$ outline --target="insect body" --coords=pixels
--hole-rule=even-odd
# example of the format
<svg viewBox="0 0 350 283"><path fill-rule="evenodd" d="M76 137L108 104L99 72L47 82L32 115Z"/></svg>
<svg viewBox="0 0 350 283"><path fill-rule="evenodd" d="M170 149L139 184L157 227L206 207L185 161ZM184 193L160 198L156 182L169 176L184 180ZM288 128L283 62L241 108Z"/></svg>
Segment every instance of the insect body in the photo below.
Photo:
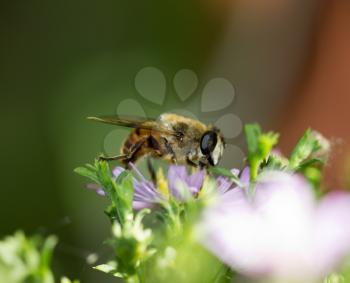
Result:
<svg viewBox="0 0 350 283"><path fill-rule="evenodd" d="M218 129L210 125L208 126L196 120L175 114L165 113L160 116L157 120L148 119L130 118L112 116L90 117L88 119L105 123L134 128L125 141L121 149L121 155L110 157L100 157L105 160L119 160L124 163L135 162L145 156L151 156L169 161L175 163L186 163L193 166L205 167L217 165L223 154L225 145L224 140Z"/></svg>

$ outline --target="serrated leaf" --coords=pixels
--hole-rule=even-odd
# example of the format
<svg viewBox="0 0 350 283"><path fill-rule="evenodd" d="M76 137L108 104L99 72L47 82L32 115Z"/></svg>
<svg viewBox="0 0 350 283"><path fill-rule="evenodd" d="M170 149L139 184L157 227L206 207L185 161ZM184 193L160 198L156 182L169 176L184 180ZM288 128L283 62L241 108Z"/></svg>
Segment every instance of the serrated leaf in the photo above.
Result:
<svg viewBox="0 0 350 283"><path fill-rule="evenodd" d="M290 157L290 162L289 167L293 170L300 166L303 162L309 158L313 152L315 152L320 149L320 145L317 140L315 136L312 134L312 130L308 129L301 138L293 150Z"/></svg>
<svg viewBox="0 0 350 283"><path fill-rule="evenodd" d="M261 165L264 169L265 167L267 168L277 170L284 170L288 168L288 161L285 157L271 154L266 161L266 163Z"/></svg>
<svg viewBox="0 0 350 283"><path fill-rule="evenodd" d="M98 177L97 177L96 173L92 171L92 170L85 167L79 167L75 169L74 172L84 177L88 178L94 182L97 183L99 183Z"/></svg>
<svg viewBox="0 0 350 283"><path fill-rule="evenodd" d="M110 171L109 165L105 161L95 162L95 166L97 170L96 175L98 179L98 181L102 186L108 197L111 199L111 195L113 190L113 177Z"/></svg>
<svg viewBox="0 0 350 283"><path fill-rule="evenodd" d="M97 170L95 166L90 164L86 164L85 166L93 172L96 172Z"/></svg>
<svg viewBox="0 0 350 283"><path fill-rule="evenodd" d="M111 173L109 166L106 162L102 161L97 163L97 176L99 181L102 185L104 189L112 203L115 208L116 216L117 220L122 224L124 223L128 214L132 213L133 187L132 178L131 174L127 173L122 175L119 179L120 183L118 184Z"/></svg>
<svg viewBox="0 0 350 283"><path fill-rule="evenodd" d="M120 174L116 180L112 174L108 163L104 161L100 161L96 160L94 166L90 165L86 165L86 167L80 167L75 169L75 172L94 181L102 187L107 196L112 202L111 206L105 211L108 216L112 221L116 219L122 224L124 223L129 215L132 214L133 190L133 181L132 176L129 171L125 171Z"/></svg>
<svg viewBox="0 0 350 283"><path fill-rule="evenodd" d="M260 127L256 124L247 124L245 127L245 132L248 148L248 158L250 170L250 180L254 183L256 179L261 165L269 155L273 147L277 144L279 135L275 133L271 132L266 133L262 133Z"/></svg>

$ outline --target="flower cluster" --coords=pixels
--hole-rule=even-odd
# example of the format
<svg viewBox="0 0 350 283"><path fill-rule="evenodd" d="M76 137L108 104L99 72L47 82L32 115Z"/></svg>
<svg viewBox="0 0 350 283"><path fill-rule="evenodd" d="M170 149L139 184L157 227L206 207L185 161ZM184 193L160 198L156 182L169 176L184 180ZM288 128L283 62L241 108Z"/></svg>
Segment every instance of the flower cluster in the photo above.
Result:
<svg viewBox="0 0 350 283"><path fill-rule="evenodd" d="M247 125L245 129L248 150L246 167L239 169L228 169L217 167L199 170L180 165L170 165L165 173L160 167L152 180L148 180L135 164L130 163L128 170L118 166L111 170L108 163L96 160L93 165L77 168L76 172L93 181L86 186L110 201L105 211L111 223L111 237L105 242L111 247L113 254L109 261L100 263L94 268L130 283L152 282L225 283L245 282L290 283L325 283L350 282L350 193L343 191L332 191L328 193L321 185L322 169L328 160L331 144L317 132L308 129L302 137L288 158L275 149L279 136L273 132L263 133L258 125ZM36 237L28 238L20 232L0 242L0 280L9 283L37 282L52 283L54 278L49 265L56 239L50 236L45 240ZM70 283L69 279L63 277L61 283Z"/></svg>

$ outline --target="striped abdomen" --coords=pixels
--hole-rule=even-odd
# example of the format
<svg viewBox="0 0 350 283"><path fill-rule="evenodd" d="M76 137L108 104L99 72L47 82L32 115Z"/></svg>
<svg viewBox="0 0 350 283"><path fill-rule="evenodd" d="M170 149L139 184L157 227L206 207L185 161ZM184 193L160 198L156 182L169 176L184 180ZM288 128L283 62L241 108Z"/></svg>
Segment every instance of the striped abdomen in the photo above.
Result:
<svg viewBox="0 0 350 283"><path fill-rule="evenodd" d="M160 146L159 139L160 137L158 133L147 129L137 128L131 132L125 141L121 149L121 155L128 155L128 158L123 160L124 163L131 162L136 162L139 158L149 154L151 154L158 157L162 155L161 144Z"/></svg>

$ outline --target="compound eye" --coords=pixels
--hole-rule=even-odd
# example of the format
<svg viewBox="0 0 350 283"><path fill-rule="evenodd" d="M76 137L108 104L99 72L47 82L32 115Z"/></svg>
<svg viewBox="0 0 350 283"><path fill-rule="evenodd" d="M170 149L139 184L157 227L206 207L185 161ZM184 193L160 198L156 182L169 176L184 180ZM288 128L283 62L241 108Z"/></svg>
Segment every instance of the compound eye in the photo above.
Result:
<svg viewBox="0 0 350 283"><path fill-rule="evenodd" d="M208 156L214 150L217 143L217 135L216 133L212 131L208 131L202 136L200 144L200 147L203 154L204 155Z"/></svg>

